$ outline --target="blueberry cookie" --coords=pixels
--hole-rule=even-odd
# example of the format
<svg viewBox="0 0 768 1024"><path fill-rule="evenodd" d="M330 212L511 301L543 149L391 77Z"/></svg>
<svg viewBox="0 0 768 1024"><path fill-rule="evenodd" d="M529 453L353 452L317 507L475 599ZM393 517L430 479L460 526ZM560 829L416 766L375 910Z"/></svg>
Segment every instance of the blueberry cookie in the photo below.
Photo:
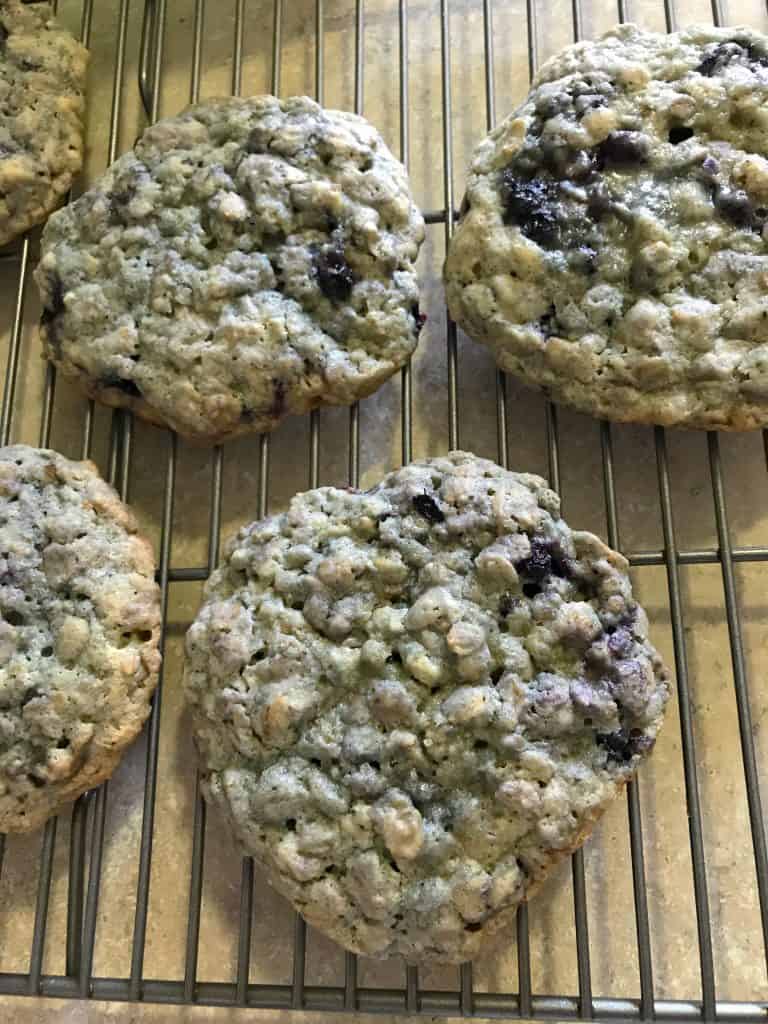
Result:
<svg viewBox="0 0 768 1024"><path fill-rule="evenodd" d="M704 428L747 429L768 424L768 39L749 28L694 27L673 35L651 34L625 24L600 39L571 46L542 67L524 104L479 144L472 163L462 217L446 261L445 276L450 312L472 337L491 346L501 367L585 412L610 419Z"/></svg>
<svg viewBox="0 0 768 1024"><path fill-rule="evenodd" d="M55 452L20 446L0 448L0 833L28 831L39 826L65 804L112 775L123 750L141 730L158 677L160 609L151 548L138 534L134 518L90 462L74 463Z"/></svg>
<svg viewBox="0 0 768 1024"><path fill-rule="evenodd" d="M190 439L213 443L247 432L272 430L287 413L302 413L323 403L348 404L370 393L407 361L416 346L421 323L414 264L424 232L423 220L411 198L406 173L371 125L354 114L323 109L308 98L265 98L212 100L146 129L133 151L119 159L93 189L49 220L37 277L44 305L42 331L46 352L65 374L79 379L91 396L177 430Z"/></svg>
<svg viewBox="0 0 768 1024"><path fill-rule="evenodd" d="M483 935L495 929L536 887L554 863L576 848L654 744L668 698L668 676L647 636L647 618L633 598L625 560L590 533L571 531L560 517L558 497L537 476L516 474L470 454L458 452L398 469L368 492L325 487L294 497L287 511L243 528L229 544L224 562L208 582L203 606L187 635L185 689L192 710L206 796L220 808L243 848L261 863L273 885L314 925L351 950L375 957L401 955L412 961L464 962L478 952Z"/></svg>
<svg viewBox="0 0 768 1024"><path fill-rule="evenodd" d="M69 33L57 27L49 3L28 4L21 0L0 0L0 246L43 220L60 202L82 166L84 98L87 52Z"/></svg>

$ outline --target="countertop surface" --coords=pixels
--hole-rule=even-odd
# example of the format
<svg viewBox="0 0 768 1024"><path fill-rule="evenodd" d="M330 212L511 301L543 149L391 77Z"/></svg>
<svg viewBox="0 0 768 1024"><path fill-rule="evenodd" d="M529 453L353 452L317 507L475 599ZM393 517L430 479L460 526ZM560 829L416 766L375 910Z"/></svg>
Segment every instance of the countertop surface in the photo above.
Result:
<svg viewBox="0 0 768 1024"><path fill-rule="evenodd" d="M199 603L202 571L208 565L212 491L220 467L222 536L257 516L262 485L268 510L282 509L292 494L309 486L309 417L287 420L269 439L267 476L261 479L264 450L255 436L225 446L221 460L144 423L116 427L117 448L130 439L129 498L158 552L165 500L172 495L170 565L176 577L169 585L151 877L143 964L145 979L184 980L195 812L195 761L179 688L183 635ZM768 1000L765 953L762 942L721 566L714 557L701 565L692 557L679 567L683 662L675 659L667 568L660 557L633 570L637 594L648 610L654 639L678 677L687 668L701 804L717 999ZM658 747L639 780L654 992L657 999L700 1000L702 989L678 700L674 699ZM616 426L610 432L621 547L627 552L663 552L657 457L666 451L677 543L683 552L717 551L711 456L705 434L668 431L664 442L648 427ZM638 998L640 991L627 801L617 800L584 851L592 993L595 997ZM147 733L129 752L108 789L93 971L97 978L127 978L131 969L147 751ZM79 190L132 142L145 123L136 84L142 3L127 3L125 61L114 108L115 57L120 41L120 3L96 1L93 12L87 167ZM441 32L439 0L408 0L408 143L414 192L424 210L444 209ZM448 450L449 401L446 326L440 279L446 226L431 224L420 261L428 321L412 369L414 458ZM240 857L213 811L206 826L197 981L233 982L236 978L242 870ZM207 3L202 32L200 96L227 94L239 69L243 94L270 91L272 83L273 2L244 0L242 67L232 63L236 0ZM451 61L453 205L460 203L467 159L487 123L482 0L447 2ZM572 867L564 863L529 907L533 993L578 995ZM608 536L601 425L563 408L556 415L561 494L569 523ZM767 562L743 560L736 565L735 582L758 768L768 800ZM761 434L721 436L718 448L732 544L738 548L768 544L768 473ZM362 109L400 152L398 4L395 0L364 0ZM44 835L9 838L0 880L0 972L28 972ZM498 457L496 373L489 353L460 334L457 343L459 445L491 458ZM290 908L265 885L256 871L249 970L250 983L291 985L294 921ZM35 328L40 305L27 272L10 439L37 444L45 405L45 372ZM402 460L402 382L398 375L360 406L359 478L365 486ZM528 66L524 0L498 1L493 6L494 106L500 117L524 95ZM193 95L194 0L167 0L158 114L175 114ZM355 108L354 0L327 0L323 5L323 98L328 106ZM550 475L549 422L542 397L506 380L509 463L512 468ZM315 5L307 0L284 2L279 91L315 93ZM60 816L53 855L43 974L64 974L71 814ZM72 384L56 381L50 443L67 455L79 458L87 432L87 404ZM332 409L320 412L319 482L348 483L349 410ZM518 991L516 935L499 935L473 970L477 993ZM19 1000L0 1002L0 1020L76 1022L101 1019L103 1005ZM241 1020L241 1011L117 1005L103 1010L104 1019L117 1022ZM344 952L309 930L304 985L344 987ZM570 1L535 3L539 60L571 40L574 31ZM23 251L1 262L0 374L5 375ZM403 989L404 965L360 960L357 973L360 986ZM613 25L618 15L614 3L584 1L581 32L590 37ZM757 0L732 0L724 5L727 19L768 30L766 6ZM110 411L95 409L92 454L105 473L110 472ZM648 27L664 30L662 0L630 0L631 16ZM418 975L422 990L458 990L458 970L427 968ZM678 24L711 20L709 0L679 0ZM335 1016L262 1012L263 1021L336 1020ZM79 31L81 0L61 0L62 19ZM28 250L30 268L38 247L33 235Z"/></svg>

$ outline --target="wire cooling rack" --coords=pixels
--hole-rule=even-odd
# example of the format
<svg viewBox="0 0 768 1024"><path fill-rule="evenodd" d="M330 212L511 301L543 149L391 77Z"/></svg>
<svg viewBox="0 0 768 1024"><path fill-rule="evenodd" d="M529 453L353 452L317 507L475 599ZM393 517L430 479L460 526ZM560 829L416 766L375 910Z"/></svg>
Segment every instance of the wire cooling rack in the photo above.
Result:
<svg viewBox="0 0 768 1024"><path fill-rule="evenodd" d="M429 224L423 271L429 322L415 365L362 406L322 413L209 453L191 452L176 438L85 402L38 360L34 327L38 311L30 277L38 244L32 235L0 260L0 284L8 312L0 443L20 439L95 458L124 497L133 499L157 544L166 664L147 730L112 782L78 800L73 809L29 841L0 836L0 993L283 1009L536 1018L768 1021L768 859L760 793L768 772L768 696L759 669L768 644L765 626L768 434L734 438L597 424L548 404L496 371L445 316L437 282L470 147L523 93L527 76L552 49L631 17L663 31L694 20L747 21L768 28L763 5L640 0L551 2L531 0L162 0L61 0L61 14L93 50L90 177L128 146L143 124L211 93L303 92L371 116L410 169ZM441 973L391 964L381 970L311 934L263 884L250 858L238 863L207 817L187 755L174 764L175 747L189 752L183 717L176 716L181 638L205 579L218 558L222 529L266 513L302 486L366 481L393 463L461 444L516 468L543 471L562 494L573 525L590 525L627 554L660 643L674 667L678 700L655 758L592 841L530 906L520 908L515 929L480 963ZM164 791L166 773L182 778L187 798ZM229 875L226 893L212 892L221 874Z"/></svg>

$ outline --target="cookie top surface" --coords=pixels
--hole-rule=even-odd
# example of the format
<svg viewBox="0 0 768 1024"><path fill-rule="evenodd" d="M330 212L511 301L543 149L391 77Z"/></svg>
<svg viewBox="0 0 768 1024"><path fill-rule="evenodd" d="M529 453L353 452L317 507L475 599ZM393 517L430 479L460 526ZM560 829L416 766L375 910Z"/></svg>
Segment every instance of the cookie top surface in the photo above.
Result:
<svg viewBox="0 0 768 1024"><path fill-rule="evenodd" d="M42 221L62 199L82 165L84 98L87 52L69 33L56 26L49 3L26 4L20 0L0 0L0 246Z"/></svg>
<svg viewBox="0 0 768 1024"><path fill-rule="evenodd" d="M524 104L478 145L471 167L463 216L445 266L450 311L471 336L490 345L502 367L586 412L613 419L708 428L745 429L768 423L768 131L768 39L748 28L691 28L679 34L655 35L625 24L597 41L573 45L543 65Z"/></svg>
<svg viewBox="0 0 768 1024"><path fill-rule="evenodd" d="M481 938L529 893L554 862L581 843L604 808L653 745L668 695L667 674L647 637L647 619L632 597L626 562L591 534L571 531L559 516L559 500L539 477L514 474L475 456L459 452L396 470L368 492L323 488L294 497L287 511L240 530L207 587L204 604L187 637L186 693L191 704L206 793L220 806L243 847L264 865L272 882L316 926L350 949L373 956L460 962L476 954Z"/></svg>
<svg viewBox="0 0 768 1024"><path fill-rule="evenodd" d="M43 239L43 255L37 276L44 304L43 331L47 353L65 372L80 378L93 396L134 411L196 440L216 441L242 433L272 429L287 413L301 413L322 403L348 404L370 393L406 361L416 346L421 321L414 264L423 235L423 221L410 196L406 172L370 124L352 113L325 110L308 98L265 98L211 100L146 129L133 151L120 158L90 191L50 220Z"/></svg>
<svg viewBox="0 0 768 1024"><path fill-rule="evenodd" d="M53 451L15 446L0 448L0 833L32 830L66 803L111 775L123 749L141 729L158 676L160 618L159 595L150 545L138 535L135 519L90 463L74 463Z"/></svg>

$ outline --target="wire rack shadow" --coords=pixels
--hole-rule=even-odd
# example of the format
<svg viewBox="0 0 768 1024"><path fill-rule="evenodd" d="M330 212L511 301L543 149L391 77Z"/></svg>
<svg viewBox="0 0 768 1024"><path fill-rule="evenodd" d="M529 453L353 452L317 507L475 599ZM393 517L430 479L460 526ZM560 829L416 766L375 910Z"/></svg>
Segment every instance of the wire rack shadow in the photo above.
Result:
<svg viewBox="0 0 768 1024"><path fill-rule="evenodd" d="M516 990L496 992L477 987L472 964L461 966L453 989L423 986L418 968L406 967L401 987L380 988L359 984L361 966L354 955L345 954L342 983L324 986L307 981L307 932L301 917L294 918L292 979L282 984L251 981L256 884L252 860L242 860L234 976L227 981L198 979L206 847L206 808L195 792L189 884L182 975L174 979L156 978L147 957L163 695L161 682L148 727L141 790L141 824L128 972L122 977L94 973L109 796L108 785L77 800L67 824L65 945L59 974L45 970L59 822L51 820L42 836L29 947L22 954L27 970L0 972L0 995L31 995L278 1009L563 1019L768 1022L768 1001L746 992L743 999L718 999L711 888L708 873L692 679L685 628L686 596L681 574L686 566L719 566L729 645L740 764L745 786L751 864L757 901L758 955L765 961L768 944L768 857L760 788L761 760L752 713L737 577L738 565L768 562L768 546L733 544L719 436L710 433L705 442L715 544L681 549L677 541L668 438L658 427L652 433L662 543L656 548L625 551L635 569L657 567L664 575L679 707L679 747L687 816L692 899L695 918L697 981L687 998L662 998L656 988L640 781L628 788L626 812L638 995L631 997L593 992L589 899L583 851L572 856L571 881L576 989L566 995L536 992L528 909L522 906L516 918ZM450 241L455 220L453 108L457 54L452 48L452 16L459 8L481 36L484 124L473 125L474 136L496 121L495 19L502 0L306 0L305 31L311 34L313 92L322 102L327 88L326 34L331 28L350 39L352 85L349 105L363 112L367 34L390 24L396 81L399 154L407 166L415 152L410 100L415 84L408 58L413 14L431 10L436 64L432 89L442 170L438 203L424 210L436 252ZM206 46L216 18L215 4L201 0L146 0L138 13L132 0L119 0L108 57L112 75L107 160L116 158L126 95L134 89L147 123L160 115L171 12L185 6L192 27L187 62L189 99L198 100L206 70ZM158 568L166 624L172 586L205 580L219 556L225 452L213 449L206 564L174 565L171 558L180 452L176 439L168 433L161 454L163 486ZM3 262L13 265L14 285L0 429L0 443L8 443L21 412L18 398L28 280L33 261L33 243L27 238ZM83 408L82 455L90 456L103 426L108 477L127 499L135 449L134 423L119 411L106 424L90 402ZM447 445L458 448L461 437L460 337L449 319L440 325L445 363ZM608 542L621 549L620 524L623 513L617 487L613 429L607 422L599 425L599 458ZM259 6L260 17L268 7L270 89L279 95L286 61L295 58L294 40L286 39L289 0L272 0ZM241 94L248 68L249 0L233 0L226 73L232 94ZM529 74L537 67L543 34L553 24L546 3L526 0L516 10ZM410 461L414 448L415 370L406 366L398 382L399 458ZM494 417L497 461L509 464L514 411L505 375L496 372ZM571 38L582 38L599 13L615 21L631 17L628 2L585 4L572 0L567 7ZM557 409L542 405L550 483L560 490L562 444ZM354 405L346 423L346 478L354 487L361 476L362 410ZM261 436L251 443L258 479L255 513L265 515L269 504L271 437ZM48 366L41 392L39 444L51 441L57 396L55 372ZM320 480L323 449L320 412L309 420L306 483L314 487ZM95 0L81 0L80 29L84 42L92 42ZM663 28L676 29L679 17L672 0L663 0L654 15ZM724 23L722 5L712 0L712 19ZM8 842L0 835L0 882ZM763 439L768 464L768 434Z"/></svg>

